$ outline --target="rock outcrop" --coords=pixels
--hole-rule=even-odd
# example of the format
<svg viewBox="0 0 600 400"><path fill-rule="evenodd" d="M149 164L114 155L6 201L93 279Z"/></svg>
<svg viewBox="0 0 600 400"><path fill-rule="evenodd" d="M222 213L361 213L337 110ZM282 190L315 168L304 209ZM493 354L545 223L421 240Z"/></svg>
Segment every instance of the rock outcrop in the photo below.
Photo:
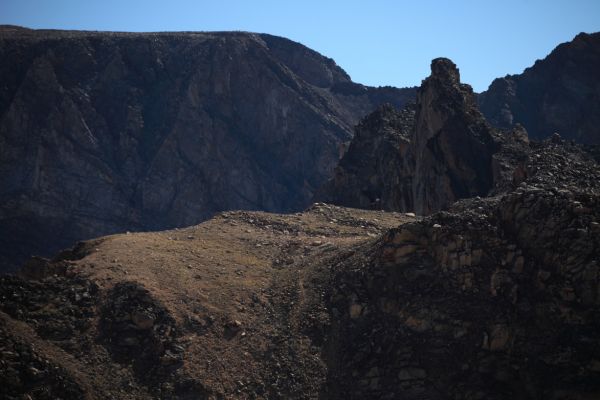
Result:
<svg viewBox="0 0 600 400"><path fill-rule="evenodd" d="M544 59L536 61L534 65L518 75L510 75L494 80L488 89L479 96L479 100L482 112L493 125L504 128L511 127L518 123L526 128L531 138L539 140L546 138L557 132L566 139L589 144L600 144L600 73L600 33L589 34L581 33L570 42L561 44Z"/></svg>
<svg viewBox="0 0 600 400"><path fill-rule="evenodd" d="M447 209L423 218L399 213L345 208L319 203L304 212L280 215L258 212L226 212L197 226L171 231L115 235L84 244L50 262L35 258L18 277L0 276L0 381L6 398L130 398L383 399L596 399L600 394L600 264L600 166L579 146L556 137L541 143L514 142L496 155L498 175L508 180L491 196L459 200Z"/></svg>
<svg viewBox="0 0 600 400"><path fill-rule="evenodd" d="M409 211L426 214L445 208L460 198L486 195L494 186L494 154L498 152L502 138L486 121L477 108L474 93L469 85L461 84L458 70L452 61L442 58L431 61L432 73L418 90L416 103L399 112L390 107L382 108L366 118L361 123L347 152L336 169L333 179L324 186L317 195L317 199L347 206L390 210Z"/></svg>
<svg viewBox="0 0 600 400"><path fill-rule="evenodd" d="M370 240L398 224L416 219L399 214L357 210L319 204L305 212L283 215L245 211L225 212L199 225L170 231L121 234L98 239L64 252L53 261L36 258L15 276L0 276L0 398L85 399L313 399L320 397L326 380L327 365L321 355L324 343L328 341L328 313L323 302L329 268L323 268L325 261L361 241Z"/></svg>
<svg viewBox="0 0 600 400"><path fill-rule="evenodd" d="M378 108L375 112L364 118L356 128L354 137L347 151L334 172L334 178L317 192L316 198L344 206L368 209L402 210L413 209L411 190L412 175L406 174L405 161L409 157L408 152L411 142L415 111L414 104L407 105L402 111L398 111L390 105L386 104Z"/></svg>
<svg viewBox="0 0 600 400"><path fill-rule="evenodd" d="M351 197L354 206L409 211L405 203L389 200L408 194L416 210L425 214L444 209L425 218L404 225L338 259L333 268L327 296L331 320L330 340L326 347L329 369L326 390L330 399L425 399L592 398L600 396L600 348L592 338L600 331L600 278L598 261L600 257L600 172L594 147L578 145L555 134L543 142L530 142L525 128L519 124L505 131L490 127L476 107L471 89L459 83L458 73L451 62L443 59L432 62L432 74L419 89L412 128L406 131L392 122L402 114L391 109L371 115L380 123L369 123L374 129L356 135L333 180L324 190L336 202L336 189L342 196L374 183L373 192L405 175L409 180L381 198L380 204L364 204ZM391 169L375 169L383 139L396 144L381 155Z"/></svg>
<svg viewBox="0 0 600 400"><path fill-rule="evenodd" d="M446 211L392 230L373 245L363 247L337 266L329 288L330 310L339 317L333 325L329 378L330 398L337 399L472 399L557 398L590 399L600 396L600 347L594 338L600 331L600 264L600 193L598 185L600 168L577 148L549 142L531 147L526 156L527 177L514 189L497 196L480 199L462 200Z"/></svg>
<svg viewBox="0 0 600 400"><path fill-rule="evenodd" d="M0 223L0 262L14 266L32 254L49 255L82 239L129 230L154 230L194 224L226 209L256 209L284 212L306 208L316 189L328 178L339 159L342 146L351 139L354 123L384 101L400 106L415 96L413 89L371 88L354 83L332 60L288 39L249 33L155 33L141 34L62 31L42 31L0 26Z"/></svg>
<svg viewBox="0 0 600 400"><path fill-rule="evenodd" d="M494 139L494 132L477 109L474 93L469 85L461 84L459 72L454 63L447 59L434 59L431 66L432 74L423 83L418 92L417 101L417 109L414 128L412 159L414 167L412 186L413 203L416 212L426 214L439 210L462 198L484 195L493 187L492 172L492 155L497 151L498 145Z"/></svg>

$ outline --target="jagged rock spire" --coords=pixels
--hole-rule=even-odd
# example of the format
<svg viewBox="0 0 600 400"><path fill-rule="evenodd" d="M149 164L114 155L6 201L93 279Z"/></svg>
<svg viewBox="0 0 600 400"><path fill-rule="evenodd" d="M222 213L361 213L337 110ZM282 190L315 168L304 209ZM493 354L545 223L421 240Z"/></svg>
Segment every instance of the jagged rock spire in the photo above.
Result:
<svg viewBox="0 0 600 400"><path fill-rule="evenodd" d="M461 84L459 70L453 62L446 58L435 58L431 64L431 74L418 89L416 104L399 113L392 109L378 110L363 120L357 128L352 144L336 170L335 177L322 189L320 199L348 206L417 212L421 214L427 214L444 208L461 198L487 194L494 185L492 159L498 148L495 132L487 123L477 108L473 91L469 85Z"/></svg>

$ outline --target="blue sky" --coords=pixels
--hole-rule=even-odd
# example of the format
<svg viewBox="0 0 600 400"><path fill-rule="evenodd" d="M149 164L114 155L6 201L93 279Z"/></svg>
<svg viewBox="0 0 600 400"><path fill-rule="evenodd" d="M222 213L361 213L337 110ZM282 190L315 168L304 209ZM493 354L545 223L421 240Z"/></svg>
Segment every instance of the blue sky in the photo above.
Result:
<svg viewBox="0 0 600 400"><path fill-rule="evenodd" d="M440 1L425 0L317 1L225 0L211 1L195 0L146 1L108 0L0 0L0 23L40 28L135 31L226 30L240 30L271 33L298 41L332 58L358 82L370 85L415 86L429 73L430 60L441 55L453 59L460 68L463 81L472 84L477 91L485 90L493 78L512 73L519 73L538 59L544 57L559 43L571 40L578 32L600 32L600 0L512 0L504 1L472 0Z"/></svg>

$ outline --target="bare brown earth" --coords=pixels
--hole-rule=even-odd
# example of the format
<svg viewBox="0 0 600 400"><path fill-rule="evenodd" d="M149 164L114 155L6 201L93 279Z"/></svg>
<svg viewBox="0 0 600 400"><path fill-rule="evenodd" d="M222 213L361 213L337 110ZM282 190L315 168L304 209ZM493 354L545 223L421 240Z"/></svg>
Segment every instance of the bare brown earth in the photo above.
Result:
<svg viewBox="0 0 600 400"><path fill-rule="evenodd" d="M171 231L113 235L86 243L73 253L65 252L58 258L83 258L71 261L63 260L49 265L42 262L29 264L23 273L41 279L39 285L46 288L54 282L57 290L43 299L23 301L14 291L36 281L3 282L2 310L25 322L15 320L1 313L6 344L23 341L33 347L29 350L59 369L67 382L91 398L146 398L150 396L171 398L317 398L324 387L327 371L321 352L330 318L325 305L325 286L331 261L351 253L358 244L375 241L384 231L417 218L405 214L347 209L318 203L305 213L284 215L255 212L227 212L197 226ZM130 326L119 333L118 322L121 304L132 303L138 288L149 297L146 310L152 325L149 329L132 310L123 317ZM85 328L77 329L75 318L56 316L71 306L81 310L79 299L91 298ZM38 398L56 379L46 375L39 387L26 378L22 384L30 388L15 388ZM163 345L154 356L145 354L153 341L143 336L150 329ZM64 338L55 336L49 321L65 321ZM68 398L78 398L81 394L56 391L52 392ZM89 287L78 292L74 279ZM24 297L37 289L24 287ZM141 344L127 338L137 334ZM58 274L44 277L53 267ZM165 333L163 326L171 326L172 332ZM120 303L120 296L132 296ZM15 299L13 308L7 297ZM0 382L10 388L11 382Z"/></svg>
<svg viewBox="0 0 600 400"><path fill-rule="evenodd" d="M327 314L321 309L321 294L314 291L315 285L305 286L305 280L316 278L311 269L340 249L348 249L363 241L372 240L386 228L390 228L412 218L397 214L346 209L330 206L321 206L303 214L281 215L264 213L230 212L195 227L171 231L111 236L104 239L90 255L77 262L76 267L106 291L119 282L132 281L141 285L166 307L179 325L198 325L199 329L190 329L179 339L186 349L182 372L197 377L212 391L219 393L237 393L247 386L253 389L278 378L278 374L298 374L298 382L321 378L317 372L324 367L313 349L310 336L295 336L306 318L327 318ZM285 366L273 376L264 376L264 362L274 357ZM227 325L239 323L239 332L228 334ZM294 363L311 363L309 370ZM315 381L313 396L321 386ZM317 376L301 376L312 371ZM295 394L293 387L287 395Z"/></svg>

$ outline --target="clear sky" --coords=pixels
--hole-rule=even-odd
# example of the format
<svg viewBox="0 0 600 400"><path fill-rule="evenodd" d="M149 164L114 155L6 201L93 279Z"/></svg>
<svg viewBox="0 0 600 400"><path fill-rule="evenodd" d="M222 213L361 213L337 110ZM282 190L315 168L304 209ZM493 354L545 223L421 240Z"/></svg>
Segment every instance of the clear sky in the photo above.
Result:
<svg viewBox="0 0 600 400"><path fill-rule="evenodd" d="M101 0L0 0L0 24L12 24L35 28L135 31L193 31L238 30L269 33L286 37L304 44L335 60L356 82L377 86L389 85L401 87L418 85L429 72L430 59L441 56L449 57L459 65L463 81L472 84L476 91L484 91L494 78L511 73L520 73L537 59L545 57L557 44L571 40L578 32L600 32L600 0L437 0L361 0L319 0L286 1L282 0Z"/></svg>

